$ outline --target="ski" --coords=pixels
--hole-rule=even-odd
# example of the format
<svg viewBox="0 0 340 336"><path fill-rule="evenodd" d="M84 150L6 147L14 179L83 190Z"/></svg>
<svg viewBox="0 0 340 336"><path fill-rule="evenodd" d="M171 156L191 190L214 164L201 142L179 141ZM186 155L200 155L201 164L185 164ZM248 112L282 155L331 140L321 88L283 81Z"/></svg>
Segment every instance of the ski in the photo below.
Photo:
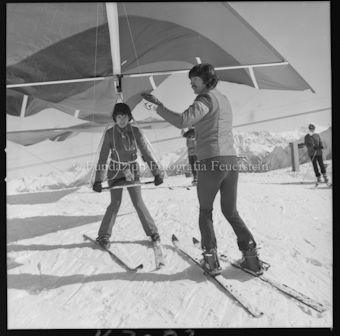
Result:
<svg viewBox="0 0 340 336"><path fill-rule="evenodd" d="M104 250L108 252L114 259L118 260L118 261L122 266L130 271L136 272L141 269L143 268L143 264L141 264L136 267L131 267L128 265L123 261L115 254L111 251L112 250L107 249L101 245L95 240L84 234L83 235L83 236L85 240L89 240L95 244L99 246Z"/></svg>
<svg viewBox="0 0 340 336"><path fill-rule="evenodd" d="M152 242L153 246L153 248L155 256L156 270L157 270L164 266L165 264L164 258L162 250L162 246L161 246L160 242Z"/></svg>
<svg viewBox="0 0 340 336"><path fill-rule="evenodd" d="M318 184L325 183L328 187L332 187L332 183L328 182L316 182L315 186L313 187L316 188L320 185Z"/></svg>
<svg viewBox="0 0 340 336"><path fill-rule="evenodd" d="M302 303L310 307L319 312L325 312L328 308L324 305L295 290L292 288L271 278L264 274L260 275L256 274L256 273L238 266L240 265L236 261L224 254L219 254L219 258L223 261L225 261L229 263L233 266L240 269L245 272L269 284L284 293L292 297ZM193 237L193 242L195 247L201 250L201 246L199 241Z"/></svg>
<svg viewBox="0 0 340 336"><path fill-rule="evenodd" d="M174 234L172 237L172 241L175 247L186 256L199 266L204 272L204 274L208 275L211 279L217 283L233 297L237 302L241 304L246 311L255 317L260 317L264 314L258 308L251 305L249 301L235 288L233 286L230 282L221 275L214 276L207 272L201 265L198 258L190 254L180 242Z"/></svg>

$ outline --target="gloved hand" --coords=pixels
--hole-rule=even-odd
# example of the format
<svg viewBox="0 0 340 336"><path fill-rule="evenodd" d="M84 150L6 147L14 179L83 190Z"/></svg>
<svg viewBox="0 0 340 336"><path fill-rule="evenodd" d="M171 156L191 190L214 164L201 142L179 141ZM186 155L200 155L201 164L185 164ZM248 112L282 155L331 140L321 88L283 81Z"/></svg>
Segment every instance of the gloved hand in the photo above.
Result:
<svg viewBox="0 0 340 336"><path fill-rule="evenodd" d="M319 146L320 150L321 149L325 148L323 146Z"/></svg>
<svg viewBox="0 0 340 336"><path fill-rule="evenodd" d="M315 146L312 147L316 150L320 147Z"/></svg>
<svg viewBox="0 0 340 336"><path fill-rule="evenodd" d="M101 192L102 190L102 182L100 181L95 181L95 182L93 186L93 190L97 192Z"/></svg>
<svg viewBox="0 0 340 336"><path fill-rule="evenodd" d="M157 186L163 183L163 179L161 175L159 174L157 175L155 175L154 184Z"/></svg>
<svg viewBox="0 0 340 336"><path fill-rule="evenodd" d="M152 95L147 93L143 93L141 96L146 100L158 106L159 105L163 105L156 97Z"/></svg>

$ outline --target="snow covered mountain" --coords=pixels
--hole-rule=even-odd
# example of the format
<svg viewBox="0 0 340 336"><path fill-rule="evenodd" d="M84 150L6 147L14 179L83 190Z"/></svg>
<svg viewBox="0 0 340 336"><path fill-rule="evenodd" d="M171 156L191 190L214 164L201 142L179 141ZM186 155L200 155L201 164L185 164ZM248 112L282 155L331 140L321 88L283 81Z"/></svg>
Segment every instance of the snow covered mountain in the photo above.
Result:
<svg viewBox="0 0 340 336"><path fill-rule="evenodd" d="M242 158L240 162L244 171L251 172L267 171L290 167L291 165L291 151L289 143L297 141L299 143L304 142L304 137L308 132L308 127L305 126L298 129L281 133L275 133L266 131L256 132L240 132L234 131L234 135L235 147L238 157ZM63 172L51 173L46 175L30 176L18 179L7 179L7 193L27 192L77 187L89 184L90 171L85 169L77 169L71 168ZM168 176L180 175L188 169L187 148L183 140L183 147L177 151L164 153L160 157L162 168L167 171ZM332 159L332 130L331 126L320 126L316 125L316 131L321 137L324 143L324 155L327 160ZM307 149L304 147L299 150L300 164L308 162ZM144 177L152 177L146 171ZM260 165L261 169L254 169ZM143 165L142 160L139 164Z"/></svg>
<svg viewBox="0 0 340 336"><path fill-rule="evenodd" d="M291 148L289 144L292 142L304 143L304 138L308 131L307 125L295 130L279 133L265 131L257 132L241 132L233 131L236 152L238 157L242 158L241 164L245 165L248 164L248 172L255 171L250 168L260 163L268 170L274 170L291 166ZM174 168L186 166L188 162L187 157L187 150L185 146L177 151L164 156L164 165L170 167L167 171L169 176L177 175L180 170ZM326 159L332 159L332 130L331 126L316 126L316 130L322 139L324 144L324 155ZM300 165L309 161L306 147L299 149Z"/></svg>

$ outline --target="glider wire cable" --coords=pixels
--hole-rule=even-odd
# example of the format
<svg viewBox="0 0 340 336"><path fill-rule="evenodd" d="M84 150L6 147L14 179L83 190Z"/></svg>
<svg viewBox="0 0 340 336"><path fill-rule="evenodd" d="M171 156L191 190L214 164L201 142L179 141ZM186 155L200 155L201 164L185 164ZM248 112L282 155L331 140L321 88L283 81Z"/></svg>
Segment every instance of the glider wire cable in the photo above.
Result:
<svg viewBox="0 0 340 336"><path fill-rule="evenodd" d="M130 36L132 41L132 45L134 50L135 55L137 64L139 71L140 75L142 73L141 68L139 61L139 57L137 53L136 49L132 32L126 8L125 3L123 3L124 11L125 9L125 14L129 30ZM157 145L161 160L162 160L162 156L158 140L157 134L154 128L151 125L151 129L152 127L156 139ZM141 76L143 91L145 91L145 86L143 78L143 76ZM154 118L152 118L151 109L149 113L151 120ZM165 177L167 177L166 171L164 168ZM152 147L151 143L146 139L150 146ZM155 157L158 158L157 157L154 152ZM137 126L139 127L137 123L136 121ZM145 138L147 137L145 136L144 136ZM158 163L161 164L161 162Z"/></svg>
<svg viewBox="0 0 340 336"><path fill-rule="evenodd" d="M260 91L261 90L257 90L254 95L252 95L238 110L234 113L233 114L234 117L245 105L257 95Z"/></svg>
<svg viewBox="0 0 340 336"><path fill-rule="evenodd" d="M46 164L57 170L62 173L71 178L74 179L74 177L70 175L64 170L62 170L51 164L52 161L48 161L42 159L36 155L19 145L15 144L15 145L25 151L39 160L45 164ZM93 78L97 77L96 76L97 63L98 41L98 17L99 19L98 10L98 3L97 8L97 18L96 33L95 50L94 71ZM96 92L96 86L94 82L93 89L93 95L92 102L93 100L92 109L92 122L94 123L95 100ZM93 140L94 136L92 131L91 133L91 149L90 153L92 164L93 162L92 158L93 152ZM40 165L37 162L36 164L26 165L19 167L19 169L25 169L25 167L34 166ZM55 159L57 160L53 160L53 162L65 161L64 160L66 159ZM73 156L70 158L82 157L83 156L88 154L82 154L84 155ZM105 134L106 128L107 129L111 119L110 119L107 124L104 132ZM98 151L97 149L96 156L98 155ZM92 167L92 171L94 167L94 165L93 164ZM91 177L92 179L92 175L91 173ZM60 125L57 126L60 127Z"/></svg>
<svg viewBox="0 0 340 336"><path fill-rule="evenodd" d="M97 166L100 152L105 136L106 133L111 123L112 119L112 115L111 115L105 126L105 128L102 134L101 140L100 140L95 153L94 153L93 148L94 137L94 133L92 130L91 137L91 152L90 150L92 167L91 169L90 180L88 186L90 188L92 188L95 181L96 175ZM97 18L96 33L95 50L95 54L94 71L93 78L96 78L97 63L98 49L98 28L99 24L98 20L99 14L98 16L99 10L98 11L99 5L99 3L97 6ZM94 82L93 89L93 93L92 116L92 122L95 123L94 116L95 116L95 112L96 90L96 85ZM93 154L95 154L94 158L93 159Z"/></svg>
<svg viewBox="0 0 340 336"><path fill-rule="evenodd" d="M25 149L24 146L19 146L18 144L14 143L17 147L24 151L33 156L45 164L49 165L50 166L55 169L73 179L75 178L64 171L66 170L62 170L51 164L52 161L46 161L42 159L40 157ZM33 165L28 164L28 165L21 166L17 169L25 169L26 166L27 168L34 165L39 165L38 163L36 164L31 164ZM55 160L54 162L63 161L61 160ZM7 169L10 170L15 170L13 169Z"/></svg>
<svg viewBox="0 0 340 336"><path fill-rule="evenodd" d="M99 147L97 149L95 158L92 157L93 149L94 133L92 129L91 136L91 151L90 149L91 155L92 166L91 170L89 187L92 187L93 182L95 181L92 181L94 175L95 167L93 166L97 164L96 159L98 155ZM97 77L96 76L97 65L98 39L98 27L99 21L98 23L99 15L99 5L101 4L97 4L97 20L96 24L95 45L94 69L93 78ZM94 124L95 120L94 119L95 108L96 90L96 86L95 82L93 82L93 86L92 111L92 123ZM105 135L106 128L107 130L107 124L104 133Z"/></svg>

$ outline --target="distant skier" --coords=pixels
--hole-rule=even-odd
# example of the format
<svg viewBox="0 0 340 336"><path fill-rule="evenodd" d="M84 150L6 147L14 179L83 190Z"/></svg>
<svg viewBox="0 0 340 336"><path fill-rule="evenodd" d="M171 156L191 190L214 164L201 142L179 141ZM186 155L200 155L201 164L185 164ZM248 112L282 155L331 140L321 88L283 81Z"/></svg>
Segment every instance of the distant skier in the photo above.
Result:
<svg viewBox="0 0 340 336"><path fill-rule="evenodd" d="M198 95L193 103L182 113L174 112L168 109L155 97L149 94L142 94L143 98L152 103L151 107L166 120L179 129L183 129L195 125L195 131L197 142L197 154L199 162L198 170L197 191L199 203L199 226L201 234L201 243L203 254L202 266L215 276L221 272L217 254L217 245L212 218L213 206L216 195L220 190L222 212L232 227L237 237L237 243L240 251L242 251L243 257L239 262L240 266L258 273L262 272L262 262L258 256L255 239L239 215L236 207L238 176L238 167L232 132L232 110L229 100L216 89L218 78L214 68L209 64L198 64L190 70L189 77L194 93Z"/></svg>
<svg viewBox="0 0 340 336"><path fill-rule="evenodd" d="M195 132L194 127L189 127L189 130L183 133L183 138L184 136L186 138L186 142L188 154L188 159L192 174L193 174L193 179L192 184L197 184L197 149L196 151L197 142L195 138Z"/></svg>
<svg viewBox="0 0 340 336"><path fill-rule="evenodd" d="M322 149L324 148L323 145L322 141L320 137L317 133L313 133L315 132L315 124L311 124L307 127L309 128L309 132L305 137L305 144L308 150L308 154L312 162L315 175L317 179L317 183L321 183L321 175L318 168L318 164L319 164L321 172L323 176L324 180L325 183L329 183L326 172L326 169L323 162L323 153Z"/></svg>
<svg viewBox="0 0 340 336"><path fill-rule="evenodd" d="M96 172L96 180L93 186L93 190L97 192L102 192L102 183L105 179L105 166L107 162L108 156L111 150L111 159L107 174L108 182L110 187L128 184L132 184L140 180L140 171L137 159L137 146L143 155L143 160L147 162L153 175L155 176L154 184L157 186L163 183L163 173L159 170L145 141L140 131L137 127L132 126L129 122L132 118L131 110L127 104L123 103L117 103L114 108L112 116L116 124L106 132L103 144L101 149ZM112 232L121 203L122 197L122 188L110 189L111 198L111 202L107 209L100 226L96 241L105 248L110 248L110 239ZM146 235L151 237L152 241L160 241L158 230L151 216L142 199L141 186L136 186L127 188L131 199L141 222Z"/></svg>

